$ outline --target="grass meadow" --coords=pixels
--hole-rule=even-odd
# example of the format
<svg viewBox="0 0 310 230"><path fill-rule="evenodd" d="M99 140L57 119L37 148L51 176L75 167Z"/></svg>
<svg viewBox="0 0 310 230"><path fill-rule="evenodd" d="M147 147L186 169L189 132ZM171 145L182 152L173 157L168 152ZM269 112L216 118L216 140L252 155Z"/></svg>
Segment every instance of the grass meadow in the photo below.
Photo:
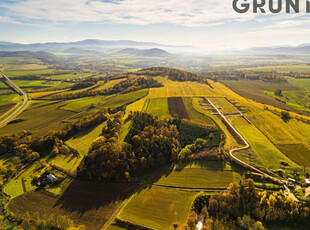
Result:
<svg viewBox="0 0 310 230"><path fill-rule="evenodd" d="M234 171L231 167L224 162L218 161L202 161L188 164L181 167L181 168L177 167L169 174L164 176L158 180L155 184L159 185L176 187L187 188L213 189L222 189L227 188L230 183L233 182L239 183L242 178L242 173L241 168L238 168L238 171Z"/></svg>
<svg viewBox="0 0 310 230"><path fill-rule="evenodd" d="M168 102L167 98L157 98L155 99L149 99L146 111L148 113L150 113L161 118L162 116L166 116L170 115L169 113L168 106Z"/></svg>
<svg viewBox="0 0 310 230"><path fill-rule="evenodd" d="M152 186L151 188L147 188L136 194L134 196L121 212L118 217L123 220L125 220L135 224L154 229L163 230L173 229L173 224L177 222L180 226L186 221L192 201L194 200L196 193L194 192L181 191L179 190Z"/></svg>
<svg viewBox="0 0 310 230"><path fill-rule="evenodd" d="M244 118L238 117L233 120L232 123L233 125L249 143L256 156L259 161L250 163L255 163L260 165L269 169L276 169L281 167L281 161L288 163L290 167L296 167L297 165L290 159L283 154L262 132L253 125L246 123L237 121ZM238 152L234 155L238 156Z"/></svg>
<svg viewBox="0 0 310 230"><path fill-rule="evenodd" d="M204 113L198 111L194 108L193 104L195 99L193 98L187 97L183 97L183 101L188 114L191 120L198 123L208 126L214 127L216 126L213 120L208 116Z"/></svg>

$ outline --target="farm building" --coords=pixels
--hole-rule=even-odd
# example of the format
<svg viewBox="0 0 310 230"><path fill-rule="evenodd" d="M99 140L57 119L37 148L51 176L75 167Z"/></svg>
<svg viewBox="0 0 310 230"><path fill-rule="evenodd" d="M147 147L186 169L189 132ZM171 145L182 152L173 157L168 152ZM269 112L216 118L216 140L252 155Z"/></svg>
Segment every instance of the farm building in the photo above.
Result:
<svg viewBox="0 0 310 230"><path fill-rule="evenodd" d="M310 187L308 187L305 192L305 199L306 201L310 201Z"/></svg>
<svg viewBox="0 0 310 230"><path fill-rule="evenodd" d="M296 180L291 178L288 178L288 181L294 183L296 182Z"/></svg>
<svg viewBox="0 0 310 230"><path fill-rule="evenodd" d="M52 174L49 174L47 178L52 182L57 178Z"/></svg>

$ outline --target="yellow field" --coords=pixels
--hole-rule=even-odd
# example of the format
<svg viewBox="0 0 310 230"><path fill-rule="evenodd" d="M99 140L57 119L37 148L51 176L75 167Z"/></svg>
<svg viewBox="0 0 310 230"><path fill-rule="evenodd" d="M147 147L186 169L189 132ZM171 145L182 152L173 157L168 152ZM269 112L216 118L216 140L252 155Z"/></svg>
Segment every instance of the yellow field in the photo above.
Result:
<svg viewBox="0 0 310 230"><path fill-rule="evenodd" d="M209 85L202 84L195 82L178 82L169 80L163 77L154 78L164 85L164 87L156 88L152 88L149 90L149 94L145 97L134 103L128 106L127 107L126 112L133 111L142 111L144 106L145 101L148 99L167 97L181 97L202 96L209 96L213 97L218 96L225 96L225 95L233 92L227 88L227 87L220 83L215 83L208 81L213 86L213 90Z"/></svg>
<svg viewBox="0 0 310 230"><path fill-rule="evenodd" d="M200 95L209 96L215 96L216 92L207 85L194 82L179 82L168 80L167 78L159 77L155 77L157 78L155 79L164 84L164 87L156 88L152 88L150 89L149 98L171 97L176 97L197 96L202 96Z"/></svg>
<svg viewBox="0 0 310 230"><path fill-rule="evenodd" d="M6 65L5 71L6 70L36 70L47 69L48 67L47 65L33 64L25 64L23 65Z"/></svg>
<svg viewBox="0 0 310 230"><path fill-rule="evenodd" d="M241 68L237 70L249 70L265 72L277 71L280 72L292 72L290 71L297 72L310 72L310 66L308 65L277 65L273 66L261 66L257 67Z"/></svg>
<svg viewBox="0 0 310 230"><path fill-rule="evenodd" d="M28 95L33 99L36 99L45 97L55 94L60 93L68 90L66 89L63 90L49 91L42 92L32 93Z"/></svg>
<svg viewBox="0 0 310 230"><path fill-rule="evenodd" d="M105 83L101 85L97 88L96 88L92 91L97 91L104 90L108 89L119 83L120 83L120 82L125 80L125 78L120 79L112 80L111 80L106 83Z"/></svg>

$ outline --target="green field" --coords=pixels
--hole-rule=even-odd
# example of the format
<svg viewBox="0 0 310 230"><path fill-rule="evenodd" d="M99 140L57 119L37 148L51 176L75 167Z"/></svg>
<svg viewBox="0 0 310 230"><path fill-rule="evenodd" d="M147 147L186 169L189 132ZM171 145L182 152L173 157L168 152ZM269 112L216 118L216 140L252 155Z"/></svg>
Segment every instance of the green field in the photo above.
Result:
<svg viewBox="0 0 310 230"><path fill-rule="evenodd" d="M150 89L140 89L142 90L134 91L129 93L118 95L117 96L112 98L109 100L103 105L104 107L115 108L131 103L141 98L146 96L148 94L148 90Z"/></svg>
<svg viewBox="0 0 310 230"><path fill-rule="evenodd" d="M3 72L9 77L14 77L26 75L36 75L49 74L53 72L53 70L51 69L25 69L21 70L8 70Z"/></svg>
<svg viewBox="0 0 310 230"><path fill-rule="evenodd" d="M27 178L23 178L24 180L26 191L24 192L23 186L22 184L22 180L21 178L12 180L7 184L4 190L4 192L12 198L16 197L25 193L31 191L37 188L37 186L31 184L32 178L30 177L25 177Z"/></svg>
<svg viewBox="0 0 310 230"><path fill-rule="evenodd" d="M33 190L37 188L38 187L32 184L32 179L35 174L42 168L38 162L36 162L30 166L25 168L13 179L7 184L5 186L3 191L12 198L19 196L25 193ZM24 189L22 180L24 180L24 183L25 187Z"/></svg>
<svg viewBox="0 0 310 230"><path fill-rule="evenodd" d="M20 97L16 94L9 94L5 95L0 95L0 106L6 105L9 104L14 104L18 101L16 100Z"/></svg>
<svg viewBox="0 0 310 230"><path fill-rule="evenodd" d="M213 120L208 116L205 113L199 112L194 108L195 99L194 98L184 97L183 100L186 110L191 120L195 122L203 124L203 125L215 127L215 124Z"/></svg>
<svg viewBox="0 0 310 230"><path fill-rule="evenodd" d="M65 143L71 147L75 149L79 152L81 157L85 156L87 154L90 147L92 143L102 132L103 127L106 125L106 122L104 122L96 127L87 131L82 134L79 134L66 141Z"/></svg>
<svg viewBox="0 0 310 230"><path fill-rule="evenodd" d="M196 194L196 193L164 188L160 187L152 186L151 188L147 188L140 192L135 195L131 200L125 207L119 215L120 219L128 221L138 225L141 225L152 229L163 230L173 229L173 224L177 222L180 226L186 221L189 211L191 204Z"/></svg>
<svg viewBox="0 0 310 230"><path fill-rule="evenodd" d="M279 150L276 147L264 134L253 125L247 123L243 123L236 121L239 119L244 119L240 117L233 120L232 124L250 144L251 148L254 152L256 157L259 161L250 163L255 163L263 167L270 169L277 169L281 167L280 161L288 163L290 167L298 167L295 163L287 157ZM238 151L234 154L238 157ZM244 159L248 162L250 160Z"/></svg>
<svg viewBox="0 0 310 230"><path fill-rule="evenodd" d="M146 101L147 105L146 112L154 115L159 117L160 118L163 116L169 116L168 103L167 98L157 98L155 99L149 99L149 101Z"/></svg>
<svg viewBox="0 0 310 230"><path fill-rule="evenodd" d="M33 104L17 117L17 119L21 119L21 121L17 123L13 124L9 124L4 127L0 129L0 135L11 133L18 133L24 130L34 132L38 135L45 135L48 130L55 130L64 127L66 124L62 122L64 120L76 114L77 113L65 110L58 108L64 103L60 102L53 103L42 101Z"/></svg>
<svg viewBox="0 0 310 230"><path fill-rule="evenodd" d="M238 109L226 100L226 98L209 98L210 101L225 115L234 114L238 113Z"/></svg>
<svg viewBox="0 0 310 230"><path fill-rule="evenodd" d="M268 66L252 67L239 69L242 70L250 70L260 72L270 72L275 71L283 73L296 72L310 72L310 66L308 65L277 65L271 66L266 65Z"/></svg>
<svg viewBox="0 0 310 230"><path fill-rule="evenodd" d="M289 82L290 82L295 85L303 89L305 89L310 90L310 80L309 78L305 79L289 78Z"/></svg>
<svg viewBox="0 0 310 230"><path fill-rule="evenodd" d="M244 97L264 104L268 104L280 108L288 110L292 110L293 108L279 101L278 101L273 97L265 93L266 91L273 92L277 89L281 89L283 91L293 92L296 91L300 91L300 88L297 87L287 82L276 83L260 81L261 80L237 80L239 81L231 80L224 80L220 82L222 82L235 92Z"/></svg>
<svg viewBox="0 0 310 230"><path fill-rule="evenodd" d="M81 79L86 78L94 75L91 73L70 73L68 74L54 74L50 76L47 76L47 78L55 80L68 80L81 78L83 78Z"/></svg>
<svg viewBox="0 0 310 230"><path fill-rule="evenodd" d="M125 80L125 78L120 78L122 79L111 80L103 84L94 90L97 90L95 91L105 90L110 88L119 83L120 83L120 82Z"/></svg>
<svg viewBox="0 0 310 230"><path fill-rule="evenodd" d="M309 115L310 113L310 99L308 96L309 91L301 90L298 90L294 91L282 91L282 96L278 96L274 95L274 92L268 92L268 91L265 93L271 97L273 97L291 107L297 111L299 111L304 112L304 113Z"/></svg>
<svg viewBox="0 0 310 230"><path fill-rule="evenodd" d="M90 106L94 106L97 108L104 107L104 105L108 100L109 98L113 98L113 96L107 96L109 97L103 96L97 96L95 97L85 97L71 100L67 100L65 105L61 107L61 109L66 110L77 112L79 112L87 110Z"/></svg>
<svg viewBox="0 0 310 230"><path fill-rule="evenodd" d="M302 144L284 144L282 145L280 144L276 146L291 159L297 163L298 165L309 167L310 165L310 150L307 148Z"/></svg>
<svg viewBox="0 0 310 230"><path fill-rule="evenodd" d="M132 126L132 120L130 120L126 122L122 125L121 130L120 136L120 140L122 143L125 139Z"/></svg>
<svg viewBox="0 0 310 230"><path fill-rule="evenodd" d="M280 144L289 144L302 143L310 149L310 126L304 122L293 119L288 122L284 122L280 117L272 113L273 112L265 111L254 110L246 115L255 125L257 127L274 143L277 145Z"/></svg>
<svg viewBox="0 0 310 230"><path fill-rule="evenodd" d="M241 171L234 171L230 167L223 162L217 161L206 161L200 162L192 163L182 167L181 169L175 168L169 175L165 175L154 184L166 186L170 186L184 188L198 188L202 189L223 188L227 188L230 183L234 182L238 184L242 177ZM239 167L238 170L242 170Z"/></svg>
<svg viewBox="0 0 310 230"><path fill-rule="evenodd" d="M27 91L33 91L43 89L59 89L71 87L73 84L73 83L58 81L54 81L36 80L13 80L14 83L21 88L26 90Z"/></svg>

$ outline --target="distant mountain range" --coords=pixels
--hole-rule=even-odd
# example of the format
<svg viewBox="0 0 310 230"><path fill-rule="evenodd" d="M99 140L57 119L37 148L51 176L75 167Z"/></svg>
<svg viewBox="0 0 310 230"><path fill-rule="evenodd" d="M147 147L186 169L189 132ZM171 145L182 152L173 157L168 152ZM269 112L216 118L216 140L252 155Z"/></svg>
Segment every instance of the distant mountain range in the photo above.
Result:
<svg viewBox="0 0 310 230"><path fill-rule="evenodd" d="M0 51L0 57L18 57L29 58L33 58L38 59L45 63L51 63L49 64L56 63L59 61L59 60L57 56L53 54L43 51L34 52L30 51L16 51L10 52L4 51Z"/></svg>
<svg viewBox="0 0 310 230"><path fill-rule="evenodd" d="M256 52L273 53L279 53L284 54L284 53L288 54L292 54L296 53L297 54L301 53L301 54L310 52L310 43L306 43L296 46L280 46L262 47L258 47L250 49L251 50Z"/></svg>
<svg viewBox="0 0 310 230"><path fill-rule="evenodd" d="M123 49L115 53L118 54L123 54L136 56L149 57L167 57L171 56L171 54L164 50L156 48L150 49L143 49L143 50L132 48L125 48L127 49Z"/></svg>
<svg viewBox="0 0 310 230"><path fill-rule="evenodd" d="M145 42L140 42L128 40L123 40L111 41L105 40L87 39L89 40L77 41L78 42L59 43L54 42L48 43L41 43L25 44L6 42L0 42L0 51L19 51L23 50L36 51L47 51L52 52L63 51L67 49L75 48L78 49L95 50L99 52L104 51L108 49L114 49L119 48L117 49L132 48L143 48L174 47L178 46L171 46L157 43Z"/></svg>

